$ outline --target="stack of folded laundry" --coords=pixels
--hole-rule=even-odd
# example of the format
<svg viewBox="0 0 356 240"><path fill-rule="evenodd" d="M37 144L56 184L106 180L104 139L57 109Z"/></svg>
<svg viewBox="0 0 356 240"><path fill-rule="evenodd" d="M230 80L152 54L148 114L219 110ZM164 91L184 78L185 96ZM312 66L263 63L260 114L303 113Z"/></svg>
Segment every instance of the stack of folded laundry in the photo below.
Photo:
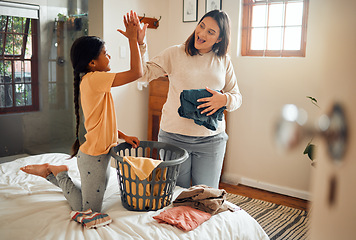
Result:
<svg viewBox="0 0 356 240"><path fill-rule="evenodd" d="M237 209L233 208L225 202L226 196L226 191L223 189L217 189L213 188L203 185L198 185L190 188L184 191L177 197L173 203L173 207L165 210L158 215L153 217L155 219L160 223L164 223L172 225L177 227L185 231L189 231L194 229L204 222L210 219L212 215L218 214L227 210L234 211Z"/></svg>
<svg viewBox="0 0 356 240"><path fill-rule="evenodd" d="M79 212L81 211L72 211L70 215L73 220L77 222L82 224L84 226L89 229L104 226L112 222L112 219L106 214L102 213L94 212L90 209L86 210L88 211Z"/></svg>

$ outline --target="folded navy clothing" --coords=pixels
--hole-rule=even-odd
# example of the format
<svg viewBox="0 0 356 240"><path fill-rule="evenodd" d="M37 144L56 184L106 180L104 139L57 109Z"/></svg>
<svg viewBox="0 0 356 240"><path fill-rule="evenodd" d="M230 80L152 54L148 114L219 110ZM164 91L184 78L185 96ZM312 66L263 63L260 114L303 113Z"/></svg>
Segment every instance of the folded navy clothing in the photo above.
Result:
<svg viewBox="0 0 356 240"><path fill-rule="evenodd" d="M191 90L183 90L180 95L181 105L178 110L179 115L184 118L193 119L196 124L202 125L211 130L216 130L218 126L218 121L222 121L223 117L223 113L226 108L225 106L219 109L213 114L207 117L206 113L202 114L200 113L204 109L197 109L198 104L199 106L203 102L197 102L198 99L212 96L212 94L205 89L193 89Z"/></svg>

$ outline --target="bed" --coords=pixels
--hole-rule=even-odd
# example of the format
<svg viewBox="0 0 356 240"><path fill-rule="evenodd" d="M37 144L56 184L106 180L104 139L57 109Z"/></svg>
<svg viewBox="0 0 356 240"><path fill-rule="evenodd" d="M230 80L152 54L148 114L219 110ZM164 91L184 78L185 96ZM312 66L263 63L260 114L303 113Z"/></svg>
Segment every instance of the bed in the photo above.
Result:
<svg viewBox="0 0 356 240"><path fill-rule="evenodd" d="M58 153L49 153L21 158L0 165L0 236L1 240L14 239L71 239L75 240L86 239L150 239L154 240L161 239L241 239L262 240L269 239L265 232L257 222L242 209L234 212L227 211L213 216L194 230L185 232L171 225L161 224L154 220L153 216L158 215L163 209L157 211L141 212L127 211L121 203L115 168L111 168L111 175L107 190L104 197L103 208L102 212L106 213L114 220L109 225L95 229L86 229L78 223L70 219L70 208L60 189L40 177L27 174L19 170L20 167L30 164L39 164L47 162L54 165L66 164L69 168L69 174L73 180L79 183L79 174L76 164L76 158L67 161L69 155ZM175 187L173 198L177 197L183 188Z"/></svg>

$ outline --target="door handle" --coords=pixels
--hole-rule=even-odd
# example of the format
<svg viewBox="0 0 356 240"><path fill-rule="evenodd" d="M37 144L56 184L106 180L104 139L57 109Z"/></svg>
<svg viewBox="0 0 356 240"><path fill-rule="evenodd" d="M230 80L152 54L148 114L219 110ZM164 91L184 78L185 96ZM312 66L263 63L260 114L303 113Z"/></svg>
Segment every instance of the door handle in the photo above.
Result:
<svg viewBox="0 0 356 240"><path fill-rule="evenodd" d="M328 147L328 153L331 159L336 163L340 163L345 155L348 143L348 126L344 107L339 103L334 103L330 112L319 117L316 126L311 126L306 124L307 115L306 111L292 104L283 105L281 116L277 122L274 133L275 135L275 141L278 148L284 151L292 150L294 148L299 145L302 140L308 137L320 137L325 140Z"/></svg>

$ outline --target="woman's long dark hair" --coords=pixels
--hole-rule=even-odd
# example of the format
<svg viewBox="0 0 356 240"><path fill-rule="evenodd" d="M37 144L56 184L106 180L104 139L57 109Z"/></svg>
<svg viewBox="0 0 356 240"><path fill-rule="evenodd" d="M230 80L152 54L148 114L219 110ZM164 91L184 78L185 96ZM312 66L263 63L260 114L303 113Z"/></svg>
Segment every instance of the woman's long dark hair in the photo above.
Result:
<svg viewBox="0 0 356 240"><path fill-rule="evenodd" d="M230 20L228 16L224 11L218 10L212 10L204 15L200 20L198 24L199 25L203 19L207 17L211 17L215 20L219 27L220 31L219 37L221 41L213 45L212 50L218 57L224 56L227 54L229 45L230 43L230 36L231 32L230 25ZM193 56L199 54L199 50L196 49L194 45L195 41L195 30L188 38L185 43L185 51L188 55Z"/></svg>
<svg viewBox="0 0 356 240"><path fill-rule="evenodd" d="M97 59L104 45L104 41L97 37L93 36L84 36L75 40L71 48L70 55L73 69L74 79L74 98L76 121L76 139L72 147L72 151L71 158L75 156L78 153L80 145L79 138L79 127L80 121L79 106L80 84L81 80L81 76L89 72L88 65L93 59Z"/></svg>

